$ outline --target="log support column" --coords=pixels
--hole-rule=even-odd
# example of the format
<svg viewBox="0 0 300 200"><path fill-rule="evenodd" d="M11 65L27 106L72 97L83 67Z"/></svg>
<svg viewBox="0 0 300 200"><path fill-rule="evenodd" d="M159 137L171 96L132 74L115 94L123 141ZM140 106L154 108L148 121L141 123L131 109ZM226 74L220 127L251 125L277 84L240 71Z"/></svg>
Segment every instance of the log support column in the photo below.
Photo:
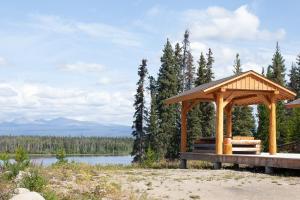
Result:
<svg viewBox="0 0 300 200"><path fill-rule="evenodd" d="M276 104L274 96L273 95L270 99L270 105L269 128L269 154L271 155L275 155L277 152L276 135Z"/></svg>
<svg viewBox="0 0 300 200"><path fill-rule="evenodd" d="M226 109L226 137L228 138L232 138L232 104L229 104L227 105L225 111Z"/></svg>
<svg viewBox="0 0 300 200"><path fill-rule="evenodd" d="M216 116L216 154L220 154L219 155L223 154L223 109L223 95L222 91L216 94L216 105L217 109Z"/></svg>
<svg viewBox="0 0 300 200"><path fill-rule="evenodd" d="M181 117L181 136L180 151L182 152L186 152L187 150L187 116L188 106L187 102L182 102ZM180 168L184 169L187 167L186 163L188 162L185 159L181 159L180 164Z"/></svg>

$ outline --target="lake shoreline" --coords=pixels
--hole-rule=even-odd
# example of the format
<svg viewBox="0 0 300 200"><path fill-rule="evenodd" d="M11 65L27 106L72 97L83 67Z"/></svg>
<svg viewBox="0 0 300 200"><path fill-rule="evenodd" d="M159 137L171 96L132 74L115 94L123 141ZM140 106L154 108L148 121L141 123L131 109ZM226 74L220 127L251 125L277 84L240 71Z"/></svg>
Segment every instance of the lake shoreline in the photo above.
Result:
<svg viewBox="0 0 300 200"><path fill-rule="evenodd" d="M66 154L66 157L75 156L130 156L130 154ZM31 153L27 154L30 156L28 157L52 157L54 156L55 158L56 154L29 154ZM8 153L9 157L13 157L16 155L13 153L9 153L9 155Z"/></svg>

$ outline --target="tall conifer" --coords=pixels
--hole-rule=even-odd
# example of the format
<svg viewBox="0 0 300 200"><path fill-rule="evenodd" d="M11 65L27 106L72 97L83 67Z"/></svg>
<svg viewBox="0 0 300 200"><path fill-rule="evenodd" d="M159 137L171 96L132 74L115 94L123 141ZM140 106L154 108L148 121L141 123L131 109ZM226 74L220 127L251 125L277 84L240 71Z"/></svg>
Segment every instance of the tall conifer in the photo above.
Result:
<svg viewBox="0 0 300 200"><path fill-rule="evenodd" d="M147 119L147 110L145 104L145 93L144 95L145 90L144 86L145 82L145 79L147 75L147 60L143 59L141 64L139 67L138 71L139 79L137 83L137 89L135 97L134 107L135 107L134 119L132 128L133 130L132 134L134 138L133 150L131 154L134 158L133 160L134 162L138 162L142 161L145 151L146 144L145 142L146 138L145 123Z"/></svg>
<svg viewBox="0 0 300 200"><path fill-rule="evenodd" d="M154 150L158 148L158 143L157 139L158 133L158 125L157 106L157 83L154 77L153 76L149 76L149 84L148 88L147 88L150 94L150 109L148 121L147 130L148 135L147 140L147 150L149 146L152 150Z"/></svg>
<svg viewBox="0 0 300 200"><path fill-rule="evenodd" d="M159 146L158 148L159 154L169 158L177 157L179 150L179 143L174 143L172 140L177 137L178 133L177 118L177 112L176 105L167 105L163 102L168 98L178 94L178 81L177 70L174 66L175 63L174 58L174 52L172 48L171 44L168 39L163 50L163 54L161 58L161 68L160 66L157 82L157 98L158 120L159 125L158 136Z"/></svg>
<svg viewBox="0 0 300 200"><path fill-rule="evenodd" d="M249 106L236 106L233 108L232 119L233 123L232 132L233 135L251 135L255 133L255 120L253 114L253 108ZM236 57L234 63L234 71L233 71L235 75L238 75L242 73L241 63L240 61L239 54L236 54Z"/></svg>
<svg viewBox="0 0 300 200"><path fill-rule="evenodd" d="M284 62L285 61L282 56L280 50L278 42L277 41L275 52L272 59L272 64L270 67L269 75L271 80L283 86L286 86L285 76L286 70ZM286 142L287 140L287 134L285 130L285 121L286 111L284 107L284 102L282 101L278 101L276 107L276 114L277 134L277 138L278 144L282 144Z"/></svg>

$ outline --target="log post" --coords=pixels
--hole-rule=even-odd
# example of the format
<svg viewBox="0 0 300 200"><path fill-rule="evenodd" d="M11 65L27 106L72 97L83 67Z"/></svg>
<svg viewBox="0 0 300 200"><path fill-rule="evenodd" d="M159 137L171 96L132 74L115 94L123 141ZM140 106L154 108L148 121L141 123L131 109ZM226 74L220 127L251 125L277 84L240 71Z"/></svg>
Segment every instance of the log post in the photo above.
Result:
<svg viewBox="0 0 300 200"><path fill-rule="evenodd" d="M216 116L216 154L223 154L223 95L222 91L216 94L216 105L217 109Z"/></svg>
<svg viewBox="0 0 300 200"><path fill-rule="evenodd" d="M181 146L180 151L182 152L186 152L187 146L187 109L188 105L187 102L182 102L181 117Z"/></svg>
<svg viewBox="0 0 300 200"><path fill-rule="evenodd" d="M232 138L232 104L228 104L226 107L226 137L228 138Z"/></svg>
<svg viewBox="0 0 300 200"><path fill-rule="evenodd" d="M270 105L269 128L269 154L271 155L275 155L277 152L276 135L276 104L274 96L273 95L270 99Z"/></svg>

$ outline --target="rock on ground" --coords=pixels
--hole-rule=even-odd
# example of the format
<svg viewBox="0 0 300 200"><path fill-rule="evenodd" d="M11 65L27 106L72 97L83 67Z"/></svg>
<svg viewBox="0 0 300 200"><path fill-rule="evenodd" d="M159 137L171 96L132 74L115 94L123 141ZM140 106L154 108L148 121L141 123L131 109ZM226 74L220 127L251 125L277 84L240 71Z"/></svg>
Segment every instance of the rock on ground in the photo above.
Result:
<svg viewBox="0 0 300 200"><path fill-rule="evenodd" d="M39 193L35 192L24 192L26 193L22 193L14 196L9 200L45 200L44 197L42 197Z"/></svg>

